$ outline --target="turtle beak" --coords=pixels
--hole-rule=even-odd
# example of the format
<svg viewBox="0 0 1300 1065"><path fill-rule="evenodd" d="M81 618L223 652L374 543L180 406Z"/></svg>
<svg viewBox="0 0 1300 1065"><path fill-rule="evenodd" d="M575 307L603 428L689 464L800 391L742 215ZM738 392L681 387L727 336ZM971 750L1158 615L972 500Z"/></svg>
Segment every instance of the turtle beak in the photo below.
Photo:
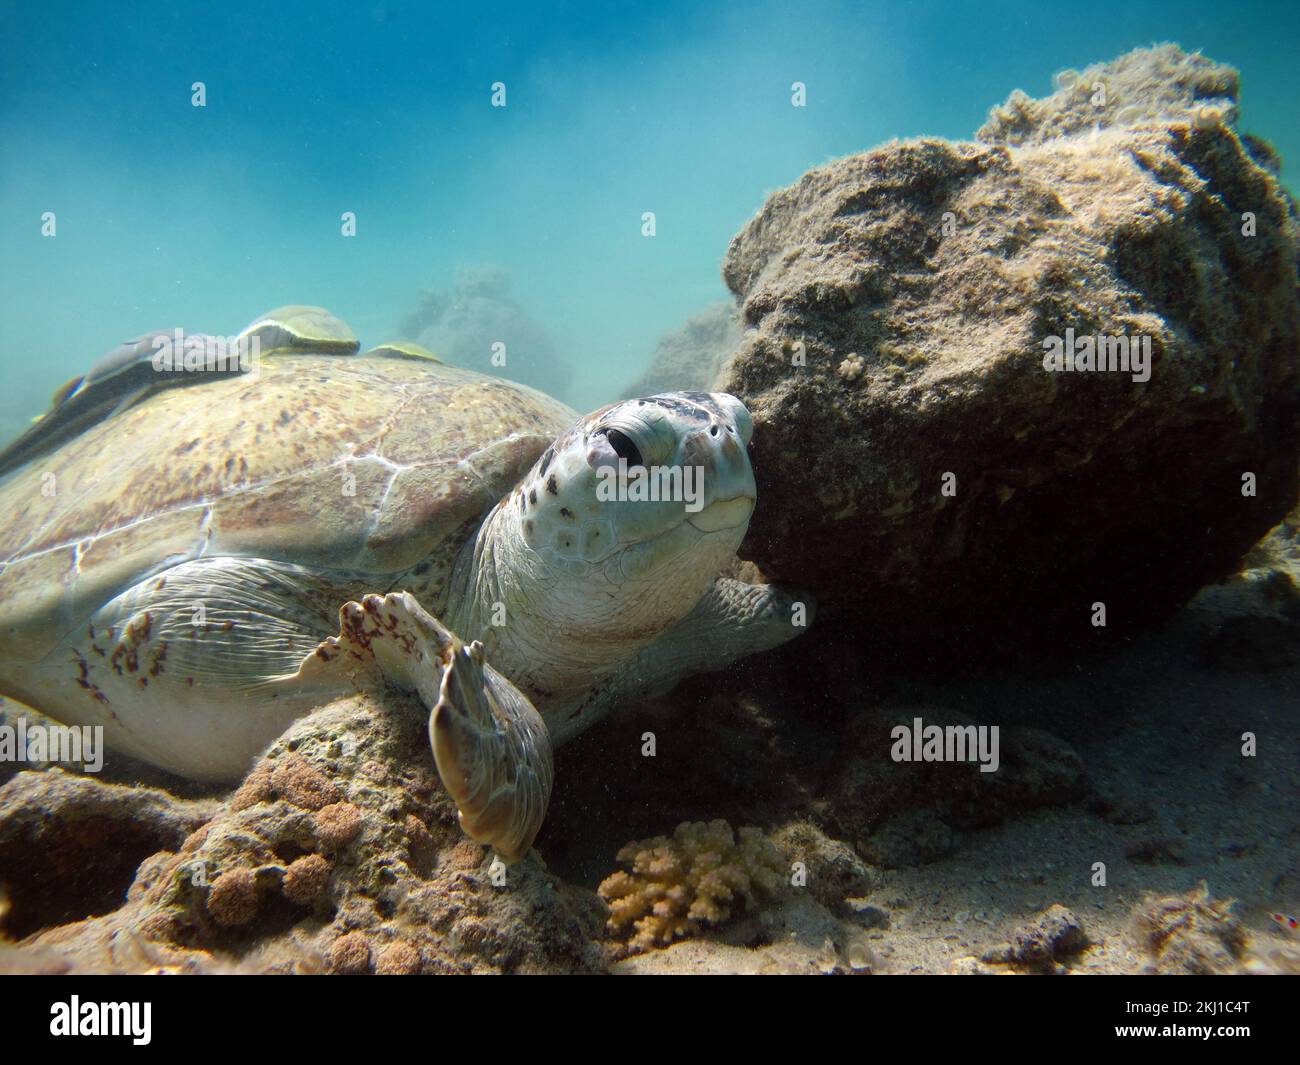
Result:
<svg viewBox="0 0 1300 1065"><path fill-rule="evenodd" d="M685 464L698 466L703 470L704 505L688 516L689 522L702 532L715 532L745 526L753 511L756 498L756 486L741 429L731 410L719 402L717 413L711 414L704 426L691 432L685 439L683 449ZM734 401L742 412L744 406Z"/></svg>
<svg viewBox="0 0 1300 1065"><path fill-rule="evenodd" d="M746 525L753 513L755 501L753 497L740 496L732 499L714 502L689 518L689 523L702 532L711 533Z"/></svg>

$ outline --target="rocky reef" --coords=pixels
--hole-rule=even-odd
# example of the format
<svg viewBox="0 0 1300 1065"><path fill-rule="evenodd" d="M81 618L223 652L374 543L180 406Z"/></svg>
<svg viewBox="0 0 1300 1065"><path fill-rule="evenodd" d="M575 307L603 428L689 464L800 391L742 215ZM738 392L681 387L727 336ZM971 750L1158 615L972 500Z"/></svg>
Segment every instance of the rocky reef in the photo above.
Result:
<svg viewBox="0 0 1300 1065"><path fill-rule="evenodd" d="M722 272L741 307L743 341L719 384L743 398L755 416L754 461L761 499L743 552L770 577L807 586L819 599L823 629L868 640L877 654L922 657L931 665L1011 647L1076 647L1163 619L1202 585L1225 576L1296 501L1300 428L1300 301L1297 297L1297 217L1265 146L1236 132L1236 72L1167 45L1089 69L1044 101L1018 94L992 114L976 142L899 141L820 167L773 196L731 243Z"/></svg>
<svg viewBox="0 0 1300 1065"><path fill-rule="evenodd" d="M548 873L535 855L508 868L460 833L454 806L437 784L420 704L391 692L382 699L361 695L338 701L299 721L269 749L234 793L210 804L200 828L151 794L83 778L66 785L60 771L19 773L0 793L0 849L21 839L32 803L48 808L62 835L76 835L76 826L109 825L120 833L136 814L163 805L145 821L159 828L120 905L101 910L80 899L82 914L104 914L68 923L50 921L25 898L13 898L5 929L12 934L53 924L29 939L8 965L31 967L36 960L49 971L326 972L361 974L582 971L605 968L598 937L603 915L594 894L567 886ZM3 876L12 885L58 878L52 863L80 860L62 851L35 850L23 877ZM65 888L95 888L83 865L61 872ZM53 803L61 788L79 790L80 803ZM172 825L195 829L186 835L161 833Z"/></svg>
<svg viewBox="0 0 1300 1065"><path fill-rule="evenodd" d="M1208 886L1203 883L1183 895L1147 898L1134 911L1132 928L1134 937L1151 959L1151 971L1166 974L1205 975L1237 972L1246 954L1248 934L1233 914L1233 900L1212 899Z"/></svg>
<svg viewBox="0 0 1300 1065"><path fill-rule="evenodd" d="M51 768L19 772L0 791L0 871L10 910L0 925L3 934L17 938L90 915L107 915L118 908L141 863L156 852L176 849L215 813L220 803L210 799L183 799L159 788L100 782L96 777Z"/></svg>
<svg viewBox="0 0 1300 1065"><path fill-rule="evenodd" d="M418 302L398 326L401 335L409 337L450 363L480 372L497 375L535 387L563 400L574 375L572 366L561 358L543 326L531 317L511 293L512 279L508 271L492 268L460 269L452 290L425 289Z"/></svg>
<svg viewBox="0 0 1300 1065"><path fill-rule="evenodd" d="M819 168L773 198L730 246L724 273L742 309L714 306L665 339L635 392L718 385L742 395L755 415L754 461L761 492L743 567L813 590L822 604L814 639L622 711L558 751L555 795L534 851L509 868L464 836L436 777L420 702L387 689L341 698L297 722L262 755L236 790L205 790L116 759L102 778L52 764L0 765L0 972L305 973L1216 973L1300 971L1300 947L1267 917L1300 897L1300 872L1284 850L1296 838L1293 705L1300 650L1300 508L1294 509L1300 393L1296 215L1267 144L1237 132L1237 72L1167 45L1057 77L1057 92L1039 101L1016 92L969 142L899 142ZM403 330L448 359L480 367L484 345L508 343L507 376L530 380L514 352L541 351L534 383L557 392L553 350L508 295L508 278L464 275L452 295L428 294ZM1204 583L1223 575L1163 627L1065 667L949 676L953 659L1051 641L1074 652L1100 633L1129 632L1174 610ZM999 767L986 774L974 760L894 761L892 733L918 718L959 729L998 725ZM1149 338L1151 361L1119 370L1045 365L1044 341L1069 336ZM890 672L895 662L917 653L937 669ZM25 712L0 703L0 725Z"/></svg>
<svg viewBox="0 0 1300 1065"><path fill-rule="evenodd" d="M720 301L694 315L680 328L662 337L657 344L646 372L625 391L624 398L633 398L673 390L711 390L725 363L738 346L740 333L735 306Z"/></svg>

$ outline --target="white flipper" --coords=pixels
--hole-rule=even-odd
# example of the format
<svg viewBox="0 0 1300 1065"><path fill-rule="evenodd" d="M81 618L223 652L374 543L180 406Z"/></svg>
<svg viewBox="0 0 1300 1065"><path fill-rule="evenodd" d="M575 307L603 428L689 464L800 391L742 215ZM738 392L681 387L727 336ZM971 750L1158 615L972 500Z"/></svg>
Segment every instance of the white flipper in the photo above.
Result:
<svg viewBox="0 0 1300 1065"><path fill-rule="evenodd" d="M553 743L562 744L608 714L622 702L661 695L691 675L723 669L742 658L776 647L800 635L813 620L815 605L808 595L798 599L775 585L746 583L729 578L719 578L686 617L633 657L607 683L593 690L580 702L557 713L553 719Z"/></svg>
<svg viewBox="0 0 1300 1065"><path fill-rule="evenodd" d="M304 661L296 679L310 686L329 683L344 673L360 684L368 673L400 689L415 691L430 710L429 735L439 775L458 808L461 827L473 840L493 846L507 862L525 856L545 817L553 780L553 762L549 735L540 714L520 691L485 662L481 643L466 644L422 608L413 596L403 591L347 603L340 609L340 635L326 640Z"/></svg>
<svg viewBox="0 0 1300 1065"><path fill-rule="evenodd" d="M440 776L458 806L460 825L475 840L492 844L507 862L524 857L545 817L553 781L553 764L549 733L540 715L524 695L484 661L482 645L476 641L468 647L460 645L449 659L429 725L430 740Z"/></svg>
<svg viewBox="0 0 1300 1065"><path fill-rule="evenodd" d="M361 602L348 601L344 583L292 565L261 559L215 557L183 562L122 592L76 629L44 661L33 664L21 694L69 724L102 726L109 747L191 779L228 782L240 779L260 753L302 715L352 690L390 685L415 692L431 712L430 735L438 770L471 838L495 846L508 861L525 855L545 816L553 778L550 740L543 720L524 695L485 662L479 644L468 648L407 593L365 596Z"/></svg>
<svg viewBox="0 0 1300 1065"><path fill-rule="evenodd" d="M331 631L340 594L337 584L299 567L261 559L217 557L181 562L124 590L83 621L67 620L65 638L42 659L22 665L11 679L15 694L67 724L101 726L108 747L191 779L226 782L240 779L255 757L297 717L324 701L320 694L285 685L306 653Z"/></svg>

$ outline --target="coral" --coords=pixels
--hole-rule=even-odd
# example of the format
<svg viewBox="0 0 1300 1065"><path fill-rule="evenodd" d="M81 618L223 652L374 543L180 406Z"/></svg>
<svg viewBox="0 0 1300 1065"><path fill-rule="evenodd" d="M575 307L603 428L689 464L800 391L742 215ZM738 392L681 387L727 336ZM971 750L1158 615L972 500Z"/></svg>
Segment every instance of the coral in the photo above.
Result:
<svg viewBox="0 0 1300 1065"><path fill-rule="evenodd" d="M422 713L408 697L391 692L380 699L364 693L342 698L298 720L267 750L229 801L205 803L205 826L178 822L163 848L140 863L122 904L103 916L43 929L18 948L43 968L103 972L185 971L438 973L600 971L608 964L599 941L601 906L595 894L561 884L533 857L514 864L502 883L491 875L485 849L463 838L454 805L437 784ZM126 808L147 812L155 798L143 788ZM21 965L21 954L0 964Z"/></svg>
<svg viewBox="0 0 1300 1065"><path fill-rule="evenodd" d="M419 973L421 968L421 957L418 949L405 941L397 941L384 948L376 961L375 969L376 975L414 975Z"/></svg>
<svg viewBox="0 0 1300 1065"><path fill-rule="evenodd" d="M434 840L427 827L420 819L413 815L408 815L404 822L407 835L407 846L408 854L413 865L418 866L428 866L433 858L436 850Z"/></svg>
<svg viewBox="0 0 1300 1065"><path fill-rule="evenodd" d="M1016 930L1010 943L999 946L985 953L981 960L988 963L1017 964L1041 971L1058 972L1063 970L1063 961L1088 947L1088 938L1078 917L1062 904L1054 904Z"/></svg>
<svg viewBox="0 0 1300 1065"><path fill-rule="evenodd" d="M224 873L212 884L206 903L208 911L219 925L233 927L247 924L256 914L258 907L258 888L253 872L244 868L237 868Z"/></svg>
<svg viewBox="0 0 1300 1065"><path fill-rule="evenodd" d="M340 974L359 975L368 973L371 959L370 947L366 937L359 932L352 932L341 936L333 942L328 952L329 965L332 971Z"/></svg>
<svg viewBox="0 0 1300 1065"><path fill-rule="evenodd" d="M231 808L235 810L244 810L260 802L269 801L274 797L274 788L272 784L272 766L263 762L249 773L230 799Z"/></svg>
<svg viewBox="0 0 1300 1065"><path fill-rule="evenodd" d="M207 837L208 831L208 826L205 824L185 838L181 845L181 853L190 853L200 848Z"/></svg>
<svg viewBox="0 0 1300 1065"><path fill-rule="evenodd" d="M1148 896L1135 908L1132 918L1133 931L1140 944L1152 958L1157 972L1164 974L1209 974L1238 972L1247 947L1247 933L1232 914L1233 900L1212 900L1206 882L1182 896Z"/></svg>
<svg viewBox="0 0 1300 1065"><path fill-rule="evenodd" d="M750 907L704 937L682 938L651 951L619 945L611 972L631 974L677 973L780 974L861 974L884 971L885 963L877 954L866 931L857 923L838 918L807 891L791 890L765 902L761 908Z"/></svg>
<svg viewBox="0 0 1300 1065"><path fill-rule="evenodd" d="M631 872L618 871L603 881L598 890L611 908L607 928L616 935L635 928L628 947L635 952L667 944L677 938L698 934L702 927L728 921L735 905L752 906L762 898L774 897L785 883L786 867L782 856L758 828L742 828L736 834L724 820L680 824L671 838L662 836L628 844L618 852L618 860L630 867Z"/></svg>
<svg viewBox="0 0 1300 1065"><path fill-rule="evenodd" d="M790 863L800 863L806 876L806 887L820 903L833 911L844 909L847 913L852 907L846 907L846 899L868 895L880 886L880 877L858 857L851 846L842 841L829 838L818 826L809 821L795 821L773 833L772 842Z"/></svg>
<svg viewBox="0 0 1300 1065"><path fill-rule="evenodd" d="M851 353L837 366L837 372L846 382L851 383L861 377L865 369L865 361L861 356L855 353Z"/></svg>
<svg viewBox="0 0 1300 1065"><path fill-rule="evenodd" d="M362 816L357 807L351 803L339 802L325 806L318 811L313 819L316 835L322 847L328 851L341 849L354 840L362 828Z"/></svg>
<svg viewBox="0 0 1300 1065"><path fill-rule="evenodd" d="M270 783L273 792L292 804L311 810L319 810L328 805L338 803L342 796L338 788L318 772L314 770L301 758L293 754L288 754L276 763L270 775Z"/></svg>
<svg viewBox="0 0 1300 1065"><path fill-rule="evenodd" d="M330 863L317 853L301 857L289 865L283 876L282 889L285 896L291 901L301 905L308 905L317 899L324 891L328 884L330 872Z"/></svg>

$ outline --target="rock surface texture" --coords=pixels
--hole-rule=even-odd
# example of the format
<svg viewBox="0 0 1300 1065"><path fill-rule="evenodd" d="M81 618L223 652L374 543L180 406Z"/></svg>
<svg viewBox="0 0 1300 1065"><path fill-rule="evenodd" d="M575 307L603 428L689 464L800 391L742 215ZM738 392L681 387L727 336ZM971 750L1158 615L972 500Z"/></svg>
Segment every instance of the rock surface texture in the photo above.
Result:
<svg viewBox="0 0 1300 1065"><path fill-rule="evenodd" d="M297 722L265 753L237 791L205 812L211 818L185 838L161 833L185 822L186 809L166 806L160 796L73 777L69 784L87 792L113 789L93 802L110 825L146 810L162 848L140 863L123 905L110 913L50 928L26 940L20 966L28 970L42 953L48 971L307 972L374 974L601 971L607 962L597 940L605 914L592 894L561 884L534 855L508 868L493 862L489 850L465 838L457 825L454 805L437 784L420 705L392 694L379 701L363 694L338 701ZM0 823L0 847L23 823L19 806ZM49 789L41 780L22 786L23 777L56 779L61 773L29 773L12 781L7 790ZM16 899L11 921L43 922Z"/></svg>
<svg viewBox="0 0 1300 1065"><path fill-rule="evenodd" d="M746 401L755 418L754 460L762 502L742 551L770 577L808 586L821 603L820 625L927 658L1046 640L1060 646L1134 628L1166 615L1201 586L1234 570L1245 551L1284 515L1296 497L1300 350L1296 214L1266 146L1234 130L1236 72L1168 46L1090 69L1046 101L1016 95L994 113L974 144L930 139L889 144L817 169L773 197L730 244L723 276L741 304L745 334L720 384ZM1085 338L1125 338L1131 349L1127 369L1096 369L1102 355L1085 362ZM1080 360L1047 365L1054 337ZM1111 84L1104 107L1084 92L1084 81ZM1105 603L1107 630L1093 627L1094 603Z"/></svg>

